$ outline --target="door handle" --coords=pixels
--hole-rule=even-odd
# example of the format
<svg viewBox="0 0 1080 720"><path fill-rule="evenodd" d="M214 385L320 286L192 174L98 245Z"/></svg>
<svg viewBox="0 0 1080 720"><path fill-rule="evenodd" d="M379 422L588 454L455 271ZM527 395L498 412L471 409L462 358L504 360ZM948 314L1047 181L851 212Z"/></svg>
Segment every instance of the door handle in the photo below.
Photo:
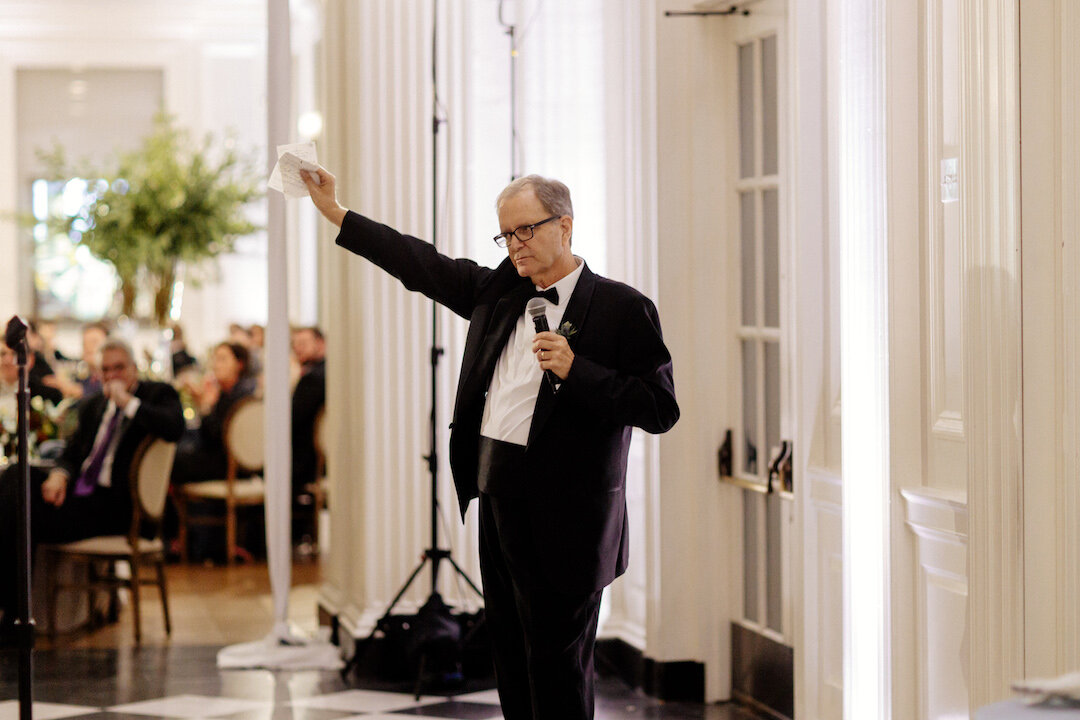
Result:
<svg viewBox="0 0 1080 720"><path fill-rule="evenodd" d="M793 445L790 441L783 440L779 449L770 464L768 478L769 492L785 493L789 495L793 493L792 461Z"/></svg>

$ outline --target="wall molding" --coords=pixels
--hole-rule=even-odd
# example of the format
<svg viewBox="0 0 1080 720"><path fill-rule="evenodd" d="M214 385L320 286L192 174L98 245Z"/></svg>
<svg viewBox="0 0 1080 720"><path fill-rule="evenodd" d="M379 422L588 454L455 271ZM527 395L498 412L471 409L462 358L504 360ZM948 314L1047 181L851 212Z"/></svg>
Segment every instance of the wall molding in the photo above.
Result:
<svg viewBox="0 0 1080 720"><path fill-rule="evenodd" d="M633 688L640 688L648 695L667 701L705 702L705 664L694 660L661 661L648 657L643 651L618 638L603 638L597 640L596 649L597 665L614 673Z"/></svg>
<svg viewBox="0 0 1080 720"><path fill-rule="evenodd" d="M957 607L963 612L967 589L967 543L968 511L963 491L922 488L901 490L906 524L916 537L916 559L912 580L915 586L914 633L917 659L915 668L917 703L913 708L920 720L967 713L967 680L970 673L970 662L965 653L964 641L955 637L958 628L964 636L965 618L956 616Z"/></svg>

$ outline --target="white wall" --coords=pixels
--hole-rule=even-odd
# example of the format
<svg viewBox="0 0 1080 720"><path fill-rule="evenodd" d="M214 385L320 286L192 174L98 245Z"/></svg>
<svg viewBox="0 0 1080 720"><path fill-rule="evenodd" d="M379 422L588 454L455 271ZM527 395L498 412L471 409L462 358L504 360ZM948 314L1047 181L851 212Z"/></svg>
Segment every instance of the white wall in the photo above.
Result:
<svg viewBox="0 0 1080 720"><path fill-rule="evenodd" d="M163 106L197 137L210 131L221 141L228 130L235 130L239 147L252 150L261 157L265 139L265 3L255 0L226 3L198 0L182 3L153 0L137 3L114 0L102 2L55 0L4 0L0 5L0 103L6 110L0 117L0 145L3 157L14 158L26 148L16 134L16 74L20 68L118 68L161 72ZM198 273L207 280L200 289L187 282L182 320L187 327L190 344L197 350L223 337L229 321L266 321L265 240L258 234L239 243L237 252ZM0 316L32 310L26 306L30 270L16 247L19 235L13 223L3 221L0 225L0 256L23 260L0 264ZM10 163L0 175L0 210L11 211L19 207L22 180ZM99 134L103 146L112 145L108 128ZM92 128L93 114L77 121ZM60 100L58 110L67 106Z"/></svg>

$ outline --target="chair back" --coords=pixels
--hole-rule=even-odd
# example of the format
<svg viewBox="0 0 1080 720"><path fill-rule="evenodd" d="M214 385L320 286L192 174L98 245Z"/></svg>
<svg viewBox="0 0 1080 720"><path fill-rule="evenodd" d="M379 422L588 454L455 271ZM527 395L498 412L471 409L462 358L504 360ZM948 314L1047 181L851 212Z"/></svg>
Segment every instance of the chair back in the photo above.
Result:
<svg viewBox="0 0 1080 720"><path fill-rule="evenodd" d="M241 469L248 471L260 471L265 463L265 426L263 400L253 397L247 397L238 401L231 410L225 425L225 446L230 458Z"/></svg>
<svg viewBox="0 0 1080 720"><path fill-rule="evenodd" d="M153 437L147 437L140 443L131 466L129 484L132 497L133 515L129 538L134 545L142 531L144 521L149 523L148 527L153 529L155 535L160 531L169 489L171 471L176 449L176 443Z"/></svg>
<svg viewBox="0 0 1080 720"><path fill-rule="evenodd" d="M144 448L134 469L134 484L137 489L137 497L143 513L150 519L159 520L164 512L173 462L176 450L176 443L163 440L159 438L147 438L144 442Z"/></svg>

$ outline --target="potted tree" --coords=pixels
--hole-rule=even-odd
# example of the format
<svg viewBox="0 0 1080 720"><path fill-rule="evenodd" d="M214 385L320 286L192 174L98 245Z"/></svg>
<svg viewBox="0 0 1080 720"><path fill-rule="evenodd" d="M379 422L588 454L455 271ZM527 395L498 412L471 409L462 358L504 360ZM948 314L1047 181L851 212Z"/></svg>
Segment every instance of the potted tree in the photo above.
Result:
<svg viewBox="0 0 1080 720"><path fill-rule="evenodd" d="M259 229L246 215L246 206L262 194L260 177L252 160L241 155L231 140L214 149L211 135L196 144L187 131L176 127L173 117L162 112L155 116L153 130L135 150L117 153L110 168L70 167L60 146L39 155L55 178L83 177L88 179L87 201L74 216L63 216L54 223L67 233L81 227L81 241L94 256L114 266L121 284L123 314L134 318L135 298L142 284L153 293L153 319L163 328L168 318L180 263L193 268L232 249L235 239Z"/></svg>

